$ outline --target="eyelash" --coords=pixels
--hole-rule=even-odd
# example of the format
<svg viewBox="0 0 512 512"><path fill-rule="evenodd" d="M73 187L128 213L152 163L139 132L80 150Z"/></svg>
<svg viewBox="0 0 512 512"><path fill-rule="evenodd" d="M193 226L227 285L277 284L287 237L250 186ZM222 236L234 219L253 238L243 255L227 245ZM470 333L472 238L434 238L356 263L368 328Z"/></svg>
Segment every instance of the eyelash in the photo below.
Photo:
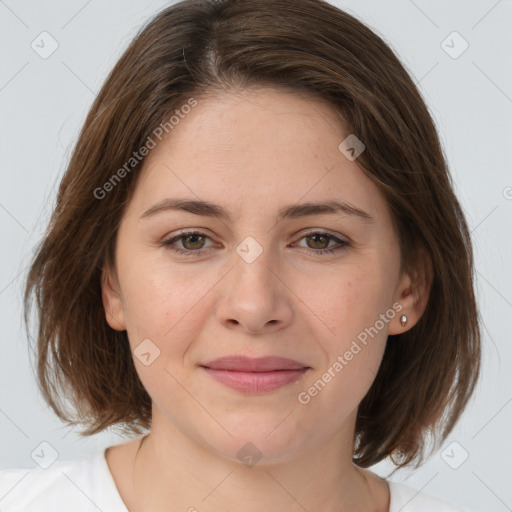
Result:
<svg viewBox="0 0 512 512"><path fill-rule="evenodd" d="M180 249L172 246L172 244L181 239L191 236L198 235L202 237L211 238L199 231L182 231L177 235L169 239L162 242L162 245L168 249L178 254L189 256L192 256L197 254L201 254L209 249L189 250ZM309 232L302 236L300 240L315 235L321 235L338 242L338 245L328 249L322 249L318 250L310 249L311 252L316 255L332 254L341 250L350 245L349 243L336 237L325 231L320 230Z"/></svg>

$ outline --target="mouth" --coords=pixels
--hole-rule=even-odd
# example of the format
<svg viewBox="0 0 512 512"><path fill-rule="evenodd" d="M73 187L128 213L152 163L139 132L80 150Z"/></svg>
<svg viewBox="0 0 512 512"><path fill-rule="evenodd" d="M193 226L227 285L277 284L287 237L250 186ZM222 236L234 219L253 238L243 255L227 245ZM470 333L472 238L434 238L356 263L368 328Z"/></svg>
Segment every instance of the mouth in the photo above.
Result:
<svg viewBox="0 0 512 512"><path fill-rule="evenodd" d="M300 379L311 367L294 360L275 356L258 358L251 358L243 356L229 356L212 361L200 366L203 370L216 380L233 389L247 393L263 393L275 390Z"/></svg>

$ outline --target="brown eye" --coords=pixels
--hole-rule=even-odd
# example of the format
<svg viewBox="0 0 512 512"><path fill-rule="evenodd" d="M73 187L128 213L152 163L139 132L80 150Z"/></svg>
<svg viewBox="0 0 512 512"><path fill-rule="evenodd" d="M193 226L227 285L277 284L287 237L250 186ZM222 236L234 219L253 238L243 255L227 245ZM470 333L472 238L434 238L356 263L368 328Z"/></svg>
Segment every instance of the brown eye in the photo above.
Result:
<svg viewBox="0 0 512 512"><path fill-rule="evenodd" d="M196 253L201 253L208 249L205 246L206 241L211 238L200 232L183 232L167 240L162 242L162 245L171 250L179 254L193 255ZM174 245L180 242L182 247L177 247Z"/></svg>
<svg viewBox="0 0 512 512"><path fill-rule="evenodd" d="M189 234L191 235L187 235L180 237L185 248L193 250L195 249L199 249L203 248L205 239L203 236L196 234ZM188 243L188 240L190 240L190 243Z"/></svg>
<svg viewBox="0 0 512 512"><path fill-rule="evenodd" d="M309 240L312 240L313 244L314 245L310 248L319 249L325 249L328 247L330 240L331 237L326 236L322 234L313 234L315 235L310 235L306 237L305 238Z"/></svg>
<svg viewBox="0 0 512 512"><path fill-rule="evenodd" d="M336 252L342 250L350 245L350 243L340 239L326 232L318 231L309 233L301 238L306 240L307 246L313 253L318 255ZM334 246L328 247L331 241L338 242Z"/></svg>

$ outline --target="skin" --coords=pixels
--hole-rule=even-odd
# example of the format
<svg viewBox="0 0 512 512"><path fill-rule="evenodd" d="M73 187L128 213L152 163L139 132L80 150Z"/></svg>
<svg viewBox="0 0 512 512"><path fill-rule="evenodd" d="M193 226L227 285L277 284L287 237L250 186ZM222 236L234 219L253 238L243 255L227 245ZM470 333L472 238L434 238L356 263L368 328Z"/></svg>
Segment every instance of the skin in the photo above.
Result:
<svg viewBox="0 0 512 512"><path fill-rule="evenodd" d="M416 324L424 310L428 292L413 283L407 273L400 274L400 249L386 201L372 181L337 149L348 135L339 116L328 103L289 92L251 88L198 99L198 104L146 157L136 189L119 226L114 269L106 268L102 280L103 300L107 320L113 329L127 331L132 353L144 339L150 339L161 353L148 367L134 357L136 369L153 402L153 422L149 436L109 448L105 456L120 494L130 511L197 510L204 512L223 510L270 511L388 511L389 493L387 482L351 463L357 408L371 385L380 366L388 335L402 333ZM216 381L198 365L232 353L255 357L277 355L301 361L312 368L299 380L266 394L243 394ZM396 302L403 307L308 404L300 404L297 393L308 390L366 328L370 327ZM324 214L276 221L277 210L286 205L330 200L347 201L374 217L371 223L347 214ZM180 211L166 211L141 219L142 214L164 198L181 197L218 203L231 212L231 221ZM180 238L173 246L196 254L178 255L162 244L181 229L200 230L206 239ZM237 246L250 235L264 251L250 264L237 253ZM263 457L249 468L237 458L237 452L250 441ZM336 246L337 239L310 238L315 230L328 230L332 236L351 243L335 253L318 255L315 251ZM405 328L400 325L399 318L404 312L409 319Z"/></svg>

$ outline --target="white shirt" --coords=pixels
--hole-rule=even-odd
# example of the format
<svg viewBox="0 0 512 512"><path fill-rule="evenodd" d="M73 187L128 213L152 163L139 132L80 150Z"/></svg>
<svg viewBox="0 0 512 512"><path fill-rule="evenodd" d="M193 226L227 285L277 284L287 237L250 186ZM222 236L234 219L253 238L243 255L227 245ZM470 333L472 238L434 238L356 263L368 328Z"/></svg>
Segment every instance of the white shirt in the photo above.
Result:
<svg viewBox="0 0 512 512"><path fill-rule="evenodd" d="M94 450L90 455L66 460L57 460L45 470L40 467L21 469L0 469L0 512L129 512L119 494L105 457L105 448ZM390 505L389 512L463 512L463 511L435 498L398 483L388 481L390 492Z"/></svg>

